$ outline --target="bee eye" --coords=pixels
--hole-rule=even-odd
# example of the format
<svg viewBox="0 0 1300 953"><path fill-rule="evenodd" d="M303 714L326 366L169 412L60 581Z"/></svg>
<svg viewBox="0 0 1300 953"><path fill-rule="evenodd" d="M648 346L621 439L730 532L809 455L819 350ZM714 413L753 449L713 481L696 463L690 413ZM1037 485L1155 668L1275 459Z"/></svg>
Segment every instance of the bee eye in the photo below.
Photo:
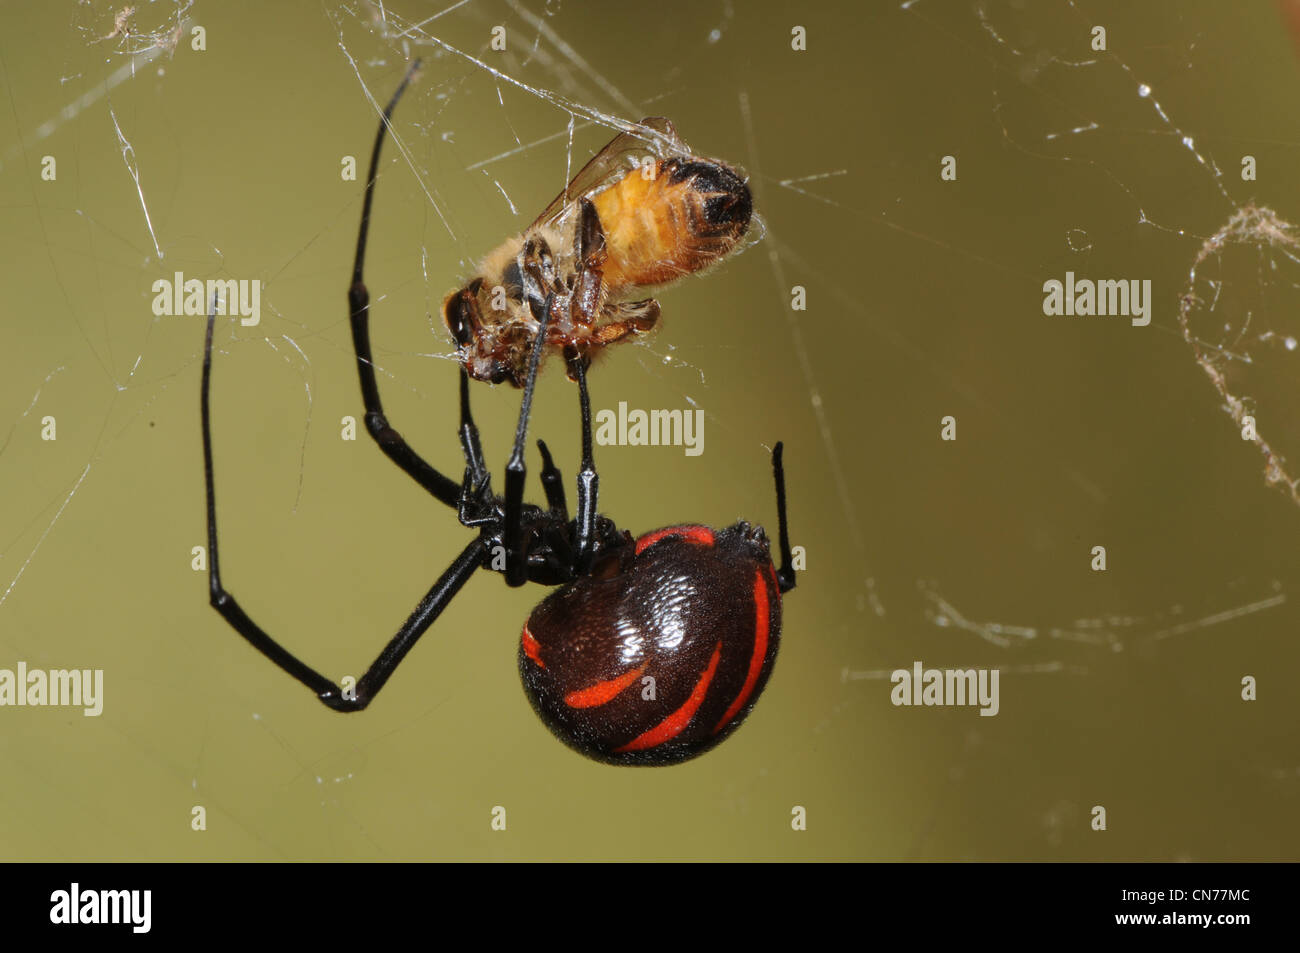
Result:
<svg viewBox="0 0 1300 953"><path fill-rule="evenodd" d="M448 298L444 308L444 321L459 346L469 346L473 340L474 313L477 307L468 287Z"/></svg>

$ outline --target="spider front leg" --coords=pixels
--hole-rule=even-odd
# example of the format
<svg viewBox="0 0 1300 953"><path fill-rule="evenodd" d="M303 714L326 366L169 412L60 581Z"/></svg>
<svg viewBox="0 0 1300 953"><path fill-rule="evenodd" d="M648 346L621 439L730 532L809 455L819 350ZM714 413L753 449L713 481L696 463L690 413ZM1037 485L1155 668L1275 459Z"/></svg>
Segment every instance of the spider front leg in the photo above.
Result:
<svg viewBox="0 0 1300 953"><path fill-rule="evenodd" d="M484 561L488 543L481 537L472 541L433 585L378 657L357 682L354 690L346 692L338 685L298 659L252 620L221 583L214 483L214 474L210 419L210 388L215 311L210 311L207 323L201 383L201 420L206 497L210 602L226 621L255 648L287 673L305 685L326 705L335 711L350 712L364 709L388 680L397 666Z"/></svg>
<svg viewBox="0 0 1300 953"><path fill-rule="evenodd" d="M576 548L574 556L574 572L578 575L585 575L591 567L595 541L599 478L594 465L590 400L586 380L586 360L576 355L569 361L570 373L579 386L582 448L582 460L577 480L578 510L576 532Z"/></svg>
<svg viewBox="0 0 1300 953"><path fill-rule="evenodd" d="M577 480L578 511L576 525L576 544L573 556L573 573L581 576L589 571L594 553L598 490L598 475L594 466L592 443L590 401L585 375L591 356L571 345L564 351L569 377L578 383L582 434L582 460ZM601 309L604 295L602 269L607 257L605 236L602 224L592 202L584 197L579 204L580 219L575 230L574 255L578 265L569 300L569 319L574 326L590 327Z"/></svg>
<svg viewBox="0 0 1300 953"><path fill-rule="evenodd" d="M469 380L468 371L462 363L459 376L460 422L458 432L466 462L467 480L472 479L475 486L486 487L490 475L483 458L479 434L470 409Z"/></svg>
<svg viewBox="0 0 1300 953"><path fill-rule="evenodd" d="M540 293L541 284L534 268L530 266L524 270L529 305L538 327L531 351L513 449L506 468L506 477L502 539L506 552L506 565L505 578L508 585L516 587L528 582L528 568L521 536L522 502L526 473L524 452L529 417L541 356L546 346L546 335L555 298L553 291L542 300Z"/></svg>
<svg viewBox="0 0 1300 953"><path fill-rule="evenodd" d="M364 262L380 152L394 109L420 64L415 60L384 110L372 151L357 243L352 281L348 291L350 322L365 412L366 430L388 457L436 498L451 507L457 507L460 494L460 485L434 468L415 452L389 423L384 412L377 385L369 333L369 293L363 278Z"/></svg>
<svg viewBox="0 0 1300 953"><path fill-rule="evenodd" d="M778 531L780 566L776 571L779 589L783 594L796 587L796 577L792 562L792 552L789 540L785 480L783 462L783 442L777 442L772 451L772 462L774 482L776 490L778 511Z"/></svg>
<svg viewBox="0 0 1300 953"><path fill-rule="evenodd" d="M543 468L540 476L548 507L562 519L567 521L568 517L567 508L567 502L560 472L556 466L545 442L539 439L537 443L538 449L543 459Z"/></svg>
<svg viewBox="0 0 1300 953"><path fill-rule="evenodd" d="M469 528L477 528L493 522L496 518L495 499L491 491L490 474L485 465L478 431L473 419L470 405L469 374L462 364L459 378L460 423L458 431L465 460L465 469L458 502L458 517L461 524Z"/></svg>

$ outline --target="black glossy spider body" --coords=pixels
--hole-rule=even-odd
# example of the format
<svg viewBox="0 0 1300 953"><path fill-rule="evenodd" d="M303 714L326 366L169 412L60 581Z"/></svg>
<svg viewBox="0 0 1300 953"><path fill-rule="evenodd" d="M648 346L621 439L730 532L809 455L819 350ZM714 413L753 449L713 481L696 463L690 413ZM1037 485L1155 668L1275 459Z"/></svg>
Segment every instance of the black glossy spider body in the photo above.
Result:
<svg viewBox="0 0 1300 953"><path fill-rule="evenodd" d="M222 584L219 565L209 401L214 315L208 317L201 389L211 604L239 634L336 712L366 709L416 642L480 567L500 572L511 587L531 582L560 587L534 610L522 632L518 657L525 690L539 716L563 742L591 757L613 763L668 765L694 756L722 741L745 718L768 679L780 640L781 594L795 585L787 533L781 443L772 451L780 530L781 569L775 569L764 532L743 522L719 532L695 524L670 527L634 539L597 512L598 479L592 456L591 414L584 359L569 356L569 373L578 383L583 451L577 482L578 513L571 520L561 477L544 443L539 442L546 507L523 503L527 424L554 293L543 294L542 275L520 255L526 299L538 324L503 495L493 493L470 406L469 377L462 366L459 384L459 437L465 465L462 481L454 481L425 462L388 423L379 398L369 339L369 297L362 275L379 155L391 114L415 70L413 66L385 109L371 157L349 299L351 325L368 431L389 458L441 502L455 509L461 524L478 532L426 594L366 672L347 691L300 660L256 624Z"/></svg>

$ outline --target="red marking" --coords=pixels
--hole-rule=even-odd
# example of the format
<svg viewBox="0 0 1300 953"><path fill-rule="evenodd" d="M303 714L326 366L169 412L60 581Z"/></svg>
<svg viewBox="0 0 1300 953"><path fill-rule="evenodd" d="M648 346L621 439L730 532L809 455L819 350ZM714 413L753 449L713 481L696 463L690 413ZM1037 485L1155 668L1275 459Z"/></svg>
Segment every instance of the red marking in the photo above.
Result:
<svg viewBox="0 0 1300 953"><path fill-rule="evenodd" d="M693 543L710 546L714 545L715 540L713 531L709 527L694 525L686 525L665 528L644 535L637 540L635 546L635 552L638 556L644 550L662 539L670 537L682 537Z"/></svg>
<svg viewBox="0 0 1300 953"><path fill-rule="evenodd" d="M541 668L546 668L545 664L540 657L540 645L525 625L522 635L522 646L526 655Z"/></svg>
<svg viewBox="0 0 1300 953"><path fill-rule="evenodd" d="M614 698L637 679L645 669L647 663L643 663L641 666L614 679L599 682L587 688L571 692L565 696L565 703L571 708L587 708L605 704Z"/></svg>
<svg viewBox="0 0 1300 953"><path fill-rule="evenodd" d="M711 733L716 734L732 720L748 701L758 680L767 650L769 622L768 590L762 569L755 574L753 595L756 611L755 636L753 650L746 679L739 694Z"/></svg>
<svg viewBox="0 0 1300 953"><path fill-rule="evenodd" d="M718 641L709 663L686 702L676 711L653 728L645 732L622 747L615 749L615 753L644 750L661 744L674 738L685 729L702 703L719 663L722 642Z"/></svg>

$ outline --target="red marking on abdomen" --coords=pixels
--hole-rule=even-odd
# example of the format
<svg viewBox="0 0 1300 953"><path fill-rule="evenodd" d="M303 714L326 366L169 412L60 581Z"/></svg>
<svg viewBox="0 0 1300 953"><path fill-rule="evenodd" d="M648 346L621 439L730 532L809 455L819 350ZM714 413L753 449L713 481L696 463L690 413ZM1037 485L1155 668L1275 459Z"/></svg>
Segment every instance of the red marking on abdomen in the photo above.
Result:
<svg viewBox="0 0 1300 953"><path fill-rule="evenodd" d="M536 663L539 667L546 668L545 664L540 657L540 645L525 625L522 635L522 646L527 657Z"/></svg>
<svg viewBox="0 0 1300 953"><path fill-rule="evenodd" d="M662 539L669 537L681 537L698 544L712 546L715 541L713 532L709 527L703 526L690 525L664 528L644 535L637 540L635 546L635 552L638 556L642 551Z"/></svg>
<svg viewBox="0 0 1300 953"><path fill-rule="evenodd" d="M586 708L606 704L636 680L644 672L647 663L614 679L599 682L589 687L569 693L565 697L565 703L571 708Z"/></svg>
<svg viewBox="0 0 1300 953"><path fill-rule="evenodd" d="M702 703L719 663L722 644L719 640L709 663L686 702L676 711L653 728L645 732L620 748L615 749L615 753L637 751L656 746L672 739L685 729Z"/></svg>
<svg viewBox="0 0 1300 953"><path fill-rule="evenodd" d="M751 695L761 672L768 645L769 611L767 586L761 569L755 576L753 594L756 612L755 634L753 650L746 679L738 695L711 733L715 734L728 724L743 707Z"/></svg>

